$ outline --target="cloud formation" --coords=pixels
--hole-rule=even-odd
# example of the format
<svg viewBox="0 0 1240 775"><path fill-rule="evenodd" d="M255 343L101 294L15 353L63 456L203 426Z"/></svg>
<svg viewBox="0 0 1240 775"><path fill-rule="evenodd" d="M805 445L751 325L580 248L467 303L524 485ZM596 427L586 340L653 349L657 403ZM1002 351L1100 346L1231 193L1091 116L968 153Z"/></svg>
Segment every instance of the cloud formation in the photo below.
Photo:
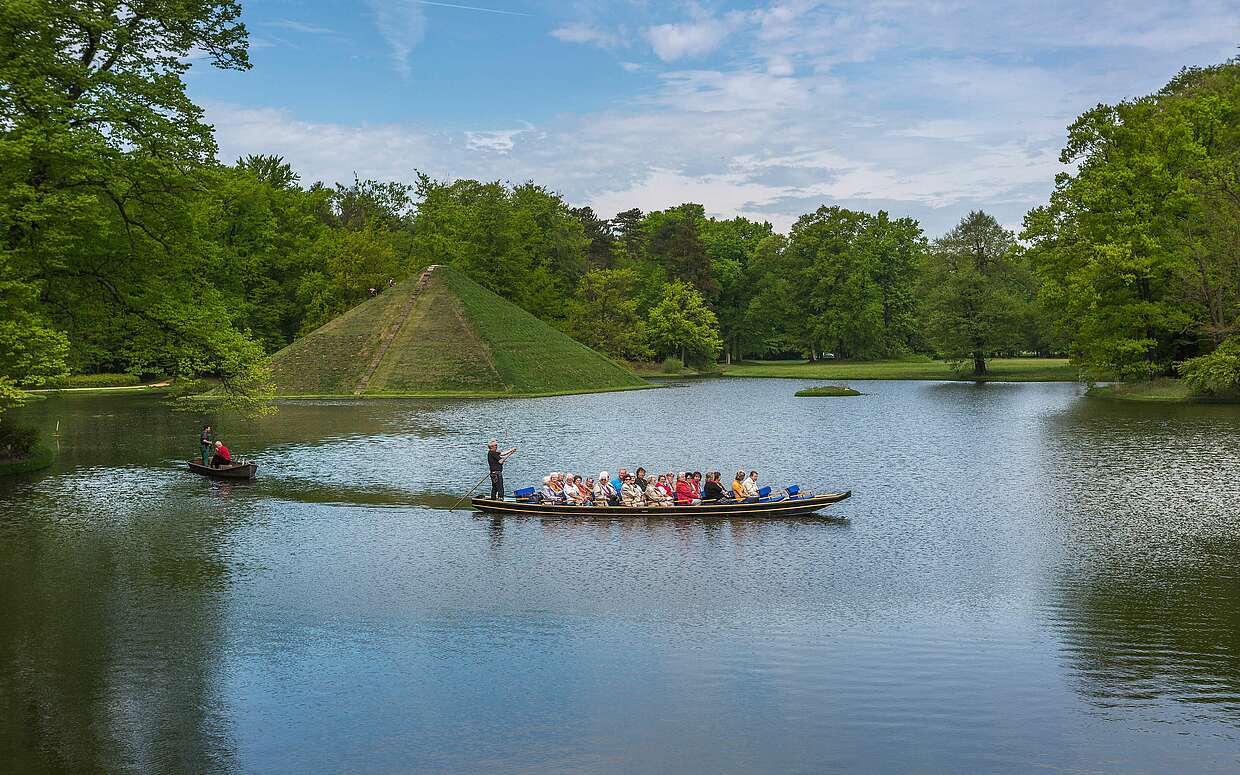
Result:
<svg viewBox="0 0 1240 775"><path fill-rule="evenodd" d="M426 22L423 4L417 0L365 0L371 12L377 29L389 48L394 69L401 78L408 78L411 73L409 58L413 50L421 41L425 33Z"/></svg>
<svg viewBox="0 0 1240 775"><path fill-rule="evenodd" d="M686 17L613 18L595 15L557 19L549 33L559 41L596 47L646 85L639 92L585 111L562 110L512 129L512 120L450 129L433 123L364 125L306 122L287 111L209 104L225 160L245 153L280 152L309 180L346 180L357 175L410 181L415 168L443 178L535 180L607 216L632 206L655 210L689 200L702 202L712 214L759 216L784 229L800 214L831 203L918 217L932 235L944 232L969 209L986 208L1007 225L1017 225L1026 209L1044 202L1053 184L1067 124L1091 105L1154 92L1184 64L1219 62L1234 52L1240 9L1214 0L1157 1L1124 11L1061 0L995 5L957 0L942 3L785 0L715 17L689 5ZM379 29L420 33L425 23L408 2L371 0ZM390 40L393 58L406 67L411 47L400 49Z"/></svg>

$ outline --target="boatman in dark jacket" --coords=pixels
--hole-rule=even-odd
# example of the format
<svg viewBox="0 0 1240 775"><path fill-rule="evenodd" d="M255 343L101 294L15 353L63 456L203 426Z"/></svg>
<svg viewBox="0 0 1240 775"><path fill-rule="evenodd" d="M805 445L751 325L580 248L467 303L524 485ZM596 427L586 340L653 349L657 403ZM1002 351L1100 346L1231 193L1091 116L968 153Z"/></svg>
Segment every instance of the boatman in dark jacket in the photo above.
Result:
<svg viewBox="0 0 1240 775"><path fill-rule="evenodd" d="M502 467L507 458L517 451L517 447L512 447L502 452L498 451L498 443L497 439L491 439L488 444L488 465L490 473L491 485L490 499L497 500L504 500L504 488Z"/></svg>

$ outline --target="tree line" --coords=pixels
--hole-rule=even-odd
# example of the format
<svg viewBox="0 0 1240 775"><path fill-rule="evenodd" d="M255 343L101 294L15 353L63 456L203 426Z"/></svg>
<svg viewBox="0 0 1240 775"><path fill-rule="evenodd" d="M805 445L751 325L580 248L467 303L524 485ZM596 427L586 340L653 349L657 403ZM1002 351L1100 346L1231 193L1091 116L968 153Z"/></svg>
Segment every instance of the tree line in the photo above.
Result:
<svg viewBox="0 0 1240 775"><path fill-rule="evenodd" d="M761 356L865 359L932 354L984 375L988 358L1005 353L1070 354L1087 373L1131 378L1180 373L1201 391L1235 390L1240 371L1240 130L1240 61L1184 70L1157 94L1087 111L1071 127L1062 159L1073 171L1059 174L1049 203L1030 212L1018 236L984 212L970 212L944 236L929 240L916 220L829 206L801 216L785 235L755 219L708 217L702 204L688 203L651 213L633 209L605 217L533 182L438 181L419 174L411 185L357 179L346 185L304 184L279 155L252 156L221 165L211 128L184 90L191 50L219 68L248 70L247 37L236 0L74 4L29 0L0 11L0 410L22 399L23 389L56 383L69 373L115 372L183 378L212 377L243 402L267 396L265 358L290 341L429 263L451 264L492 290L612 357L639 360L670 358L695 366Z"/></svg>

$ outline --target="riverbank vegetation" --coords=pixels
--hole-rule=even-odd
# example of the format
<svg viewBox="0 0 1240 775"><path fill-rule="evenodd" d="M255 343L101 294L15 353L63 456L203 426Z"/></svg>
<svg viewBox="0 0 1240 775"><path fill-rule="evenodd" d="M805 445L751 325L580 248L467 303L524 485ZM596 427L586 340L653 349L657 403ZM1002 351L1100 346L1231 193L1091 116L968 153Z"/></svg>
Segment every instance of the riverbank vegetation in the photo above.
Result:
<svg viewBox="0 0 1240 775"><path fill-rule="evenodd" d="M858 361L821 360L816 362L798 361L749 361L732 364L724 369L725 376L738 377L801 378L837 380L953 380L1035 382L1074 381L1079 378L1079 369L1066 358L994 358L988 360L986 376L977 377L967 368L960 368L962 364L922 357L896 360Z"/></svg>
<svg viewBox="0 0 1240 775"><path fill-rule="evenodd" d="M247 35L236 0L191 3L151 2L136 16L108 6L32 3L27 12L7 12L0 62L0 404L0 411L24 399L27 389L60 385L67 375L121 373L193 385L206 376L238 405L261 408L274 391L268 359L303 336L432 264L445 265L612 359L678 362L705 369L754 358L802 357L828 378L857 378L855 372L943 378L944 367L903 361L914 354L943 359L959 374L985 379L1022 379L1021 373L1135 380L1181 375L1195 392L1220 395L1240 385L1240 348L1231 340L1240 318L1240 61L1184 70L1156 94L1089 110L1070 127L1060 175L1049 203L1028 213L1020 238L985 212L966 213L952 231L932 240L914 219L825 205L800 217L786 234L754 219L708 217L706 204L688 203L652 212L629 209L611 216L575 206L537 182L437 181L412 169L391 171L411 184L359 180L333 184L303 181L278 152L219 163L212 128L186 93L184 77L190 65L249 70ZM1005 355L1070 355L1072 367L1061 361L1006 367ZM745 363L729 373L771 368Z"/></svg>

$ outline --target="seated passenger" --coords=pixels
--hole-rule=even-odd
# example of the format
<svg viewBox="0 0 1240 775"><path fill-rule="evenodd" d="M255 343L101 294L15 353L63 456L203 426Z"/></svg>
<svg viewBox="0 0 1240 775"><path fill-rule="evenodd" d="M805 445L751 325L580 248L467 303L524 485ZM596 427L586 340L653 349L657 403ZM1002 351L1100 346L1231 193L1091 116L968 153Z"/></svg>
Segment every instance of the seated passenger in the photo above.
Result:
<svg viewBox="0 0 1240 775"><path fill-rule="evenodd" d="M644 492L649 483L646 477L646 469L640 467L636 469L634 477L635 484Z"/></svg>
<svg viewBox="0 0 1240 775"><path fill-rule="evenodd" d="M702 487L703 481L701 472L693 472L689 477L689 481L693 489L696 498L700 500L702 496Z"/></svg>
<svg viewBox="0 0 1240 775"><path fill-rule="evenodd" d="M661 487L660 484L665 485L665 477L660 475L659 480L649 482L645 491L645 497L648 505L653 506L671 506L674 500L667 493L665 486Z"/></svg>
<svg viewBox="0 0 1240 775"><path fill-rule="evenodd" d="M574 475L566 485L565 490L565 495L567 502L573 505L590 505L592 498L592 494L591 490L583 485L582 477L579 475Z"/></svg>
<svg viewBox="0 0 1240 775"><path fill-rule="evenodd" d="M541 496L542 502L552 504L561 502L561 493L556 490L552 484L553 478L549 475L543 478L543 487L538 491Z"/></svg>
<svg viewBox="0 0 1240 775"><path fill-rule="evenodd" d="M724 491L720 481L720 474L717 472L708 472L703 491L702 498L703 502L718 502L724 496Z"/></svg>
<svg viewBox="0 0 1240 775"><path fill-rule="evenodd" d="M595 505L604 506L614 506L619 504L619 494L617 490L609 479L608 472L602 471L594 485L593 492Z"/></svg>
<svg viewBox="0 0 1240 775"><path fill-rule="evenodd" d="M210 461L210 466L214 468L231 465L231 458L230 451L218 440L214 442L214 451Z"/></svg>
<svg viewBox="0 0 1240 775"><path fill-rule="evenodd" d="M623 486L623 484L628 475L628 472L626 468L620 468L616 478L611 480L611 483L618 496L619 491Z"/></svg>
<svg viewBox="0 0 1240 775"><path fill-rule="evenodd" d="M646 505L643 490L636 485L636 476L630 475L626 477L620 492L620 502L622 506L631 507L641 507Z"/></svg>
<svg viewBox="0 0 1240 775"><path fill-rule="evenodd" d="M677 480L675 490L676 505L697 505L701 503L701 499L697 495L693 487L691 478L681 474Z"/></svg>
<svg viewBox="0 0 1240 775"><path fill-rule="evenodd" d="M748 496L746 491L745 482L746 478L744 470L739 470L736 474L735 478L731 486L732 493L735 500L742 502L746 500Z"/></svg>
<svg viewBox="0 0 1240 775"><path fill-rule="evenodd" d="M657 485L661 491L665 494L672 504L675 500L675 474L666 474L658 476Z"/></svg>
<svg viewBox="0 0 1240 775"><path fill-rule="evenodd" d="M750 472L749 477L744 481L744 485L747 497L755 499L759 497L758 472L755 470Z"/></svg>

